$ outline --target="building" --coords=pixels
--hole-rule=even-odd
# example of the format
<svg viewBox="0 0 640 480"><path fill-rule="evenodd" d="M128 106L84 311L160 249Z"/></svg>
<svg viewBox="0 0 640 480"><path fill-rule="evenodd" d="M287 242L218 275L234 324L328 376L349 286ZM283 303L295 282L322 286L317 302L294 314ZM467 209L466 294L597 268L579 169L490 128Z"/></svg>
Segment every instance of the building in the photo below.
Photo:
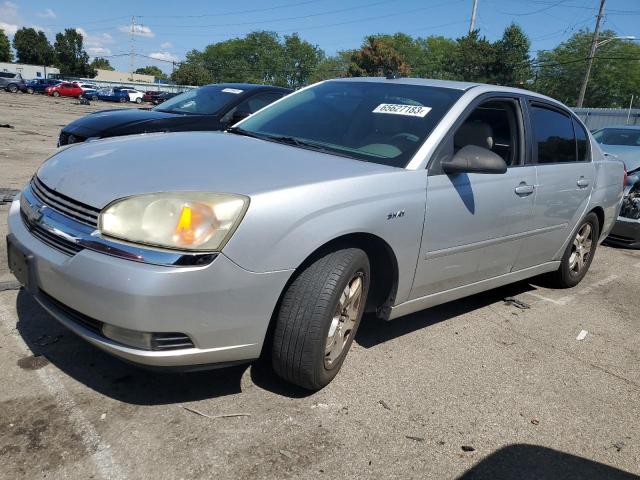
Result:
<svg viewBox="0 0 640 480"><path fill-rule="evenodd" d="M98 81L113 82L120 83L134 81L132 82L149 83L155 83L155 78L153 75L133 74L126 72L115 71L98 69L97 74L94 80Z"/></svg>
<svg viewBox="0 0 640 480"><path fill-rule="evenodd" d="M58 76L60 72L58 68L51 66L44 66L13 63L0 62L0 72L20 73L24 79L48 78Z"/></svg>

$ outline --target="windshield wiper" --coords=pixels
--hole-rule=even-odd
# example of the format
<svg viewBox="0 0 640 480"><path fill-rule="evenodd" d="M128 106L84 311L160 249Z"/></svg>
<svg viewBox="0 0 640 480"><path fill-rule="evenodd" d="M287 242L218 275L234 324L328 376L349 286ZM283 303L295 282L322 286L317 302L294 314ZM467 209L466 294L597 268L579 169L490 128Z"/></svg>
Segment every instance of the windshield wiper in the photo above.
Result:
<svg viewBox="0 0 640 480"><path fill-rule="evenodd" d="M251 137L254 138L263 139L267 138L267 136L259 134L243 129L239 127L238 127L233 126L226 129L226 132L238 135Z"/></svg>

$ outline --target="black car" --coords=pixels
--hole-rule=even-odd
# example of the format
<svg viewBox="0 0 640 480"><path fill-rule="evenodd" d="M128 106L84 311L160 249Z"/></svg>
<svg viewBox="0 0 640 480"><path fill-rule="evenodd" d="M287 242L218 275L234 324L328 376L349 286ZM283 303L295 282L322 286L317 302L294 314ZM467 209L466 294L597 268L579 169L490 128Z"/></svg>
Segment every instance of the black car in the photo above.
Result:
<svg viewBox="0 0 640 480"><path fill-rule="evenodd" d="M228 83L208 85L182 93L151 109L120 109L100 111L81 118L64 127L59 135L58 146L86 141L84 140L143 133L185 131L213 131L225 129L267 105L290 93L291 89L262 85Z"/></svg>
<svg viewBox="0 0 640 480"><path fill-rule="evenodd" d="M161 92L160 94L151 99L151 103L155 104L153 105L158 105L178 95L178 93L168 92Z"/></svg>

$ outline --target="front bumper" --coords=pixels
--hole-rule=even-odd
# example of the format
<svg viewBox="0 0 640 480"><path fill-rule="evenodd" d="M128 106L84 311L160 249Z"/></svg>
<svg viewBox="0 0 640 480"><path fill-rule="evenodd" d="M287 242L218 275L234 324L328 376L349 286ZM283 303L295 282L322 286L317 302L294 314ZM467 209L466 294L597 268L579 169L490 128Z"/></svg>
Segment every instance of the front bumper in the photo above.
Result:
<svg viewBox="0 0 640 480"><path fill-rule="evenodd" d="M245 270L220 253L211 264L204 266L176 267L147 264L115 257L88 249L68 254L44 243L27 229L21 216L19 197L12 203L9 215L9 230L12 242L31 259L29 291L39 303L61 323L95 346L127 361L154 367L185 367L250 360L259 357L269 323L279 297L292 271L257 273ZM71 310L108 325L144 332L181 332L189 336L196 347L169 351L152 351L129 347L95 332L76 320Z"/></svg>
<svg viewBox="0 0 640 480"><path fill-rule="evenodd" d="M620 216L619 215L614 226L606 240L607 243L619 246L630 248L640 249L640 219L633 219Z"/></svg>

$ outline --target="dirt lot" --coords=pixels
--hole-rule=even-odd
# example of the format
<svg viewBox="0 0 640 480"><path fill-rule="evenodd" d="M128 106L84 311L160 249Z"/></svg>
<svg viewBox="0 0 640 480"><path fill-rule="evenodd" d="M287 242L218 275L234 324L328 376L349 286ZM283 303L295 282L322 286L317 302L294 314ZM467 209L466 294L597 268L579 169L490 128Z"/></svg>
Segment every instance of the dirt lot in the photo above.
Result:
<svg viewBox="0 0 640 480"><path fill-rule="evenodd" d="M578 288L562 291L545 289L534 282L523 282L386 323L366 318L340 375L325 389L313 395L284 385L260 365L193 374L151 373L120 362L95 349L61 327L23 291L12 288L3 241L0 256L0 478L101 478L106 479L287 478L640 479L640 252L600 247L589 274ZM53 152L60 127L78 117L105 105L79 106L75 101L0 92L0 124L8 123L16 128L0 128L0 188L18 188L25 184L43 159ZM0 233L5 236L8 205L0 205ZM524 311L502 300L511 295L531 306ZM244 416L209 418L238 412ZM583 340L576 340L582 329L589 332Z"/></svg>

